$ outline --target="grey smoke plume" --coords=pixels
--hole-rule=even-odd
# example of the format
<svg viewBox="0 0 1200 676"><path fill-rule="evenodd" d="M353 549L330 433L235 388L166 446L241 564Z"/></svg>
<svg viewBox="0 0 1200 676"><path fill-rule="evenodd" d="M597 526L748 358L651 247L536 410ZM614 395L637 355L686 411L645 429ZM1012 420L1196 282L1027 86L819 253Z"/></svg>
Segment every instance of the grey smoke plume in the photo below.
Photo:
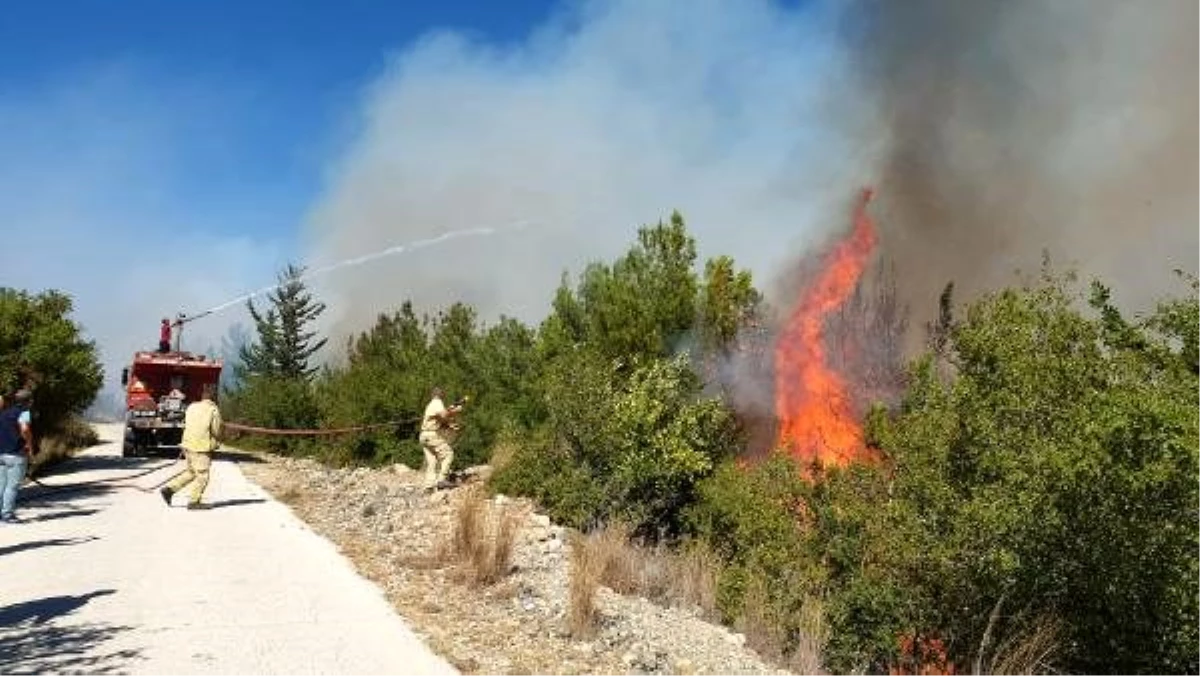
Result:
<svg viewBox="0 0 1200 676"><path fill-rule="evenodd" d="M318 287L339 330L356 330L408 297L427 309L460 299L477 305L486 317L504 313L533 321L543 316L560 273L617 254L633 240L635 226L681 209L705 254L730 253L769 290L799 258L847 224L847 202L862 184L877 183L884 252L896 265L898 289L915 311L913 326L935 309L937 293L950 278L967 294L1012 281L1014 268L1036 269L1042 252L1117 283L1121 299L1138 306L1172 285L1170 267L1197 270L1196 6L1183 0L1131 3L1112 1L807 3L788 9L766 1L689 3L617 0L573 5L518 44L497 48L452 32L434 34L399 55L366 95L360 134L330 175L328 189L309 217L310 265L318 266L448 231L527 221L536 228L380 261L326 279Z"/></svg>
<svg viewBox="0 0 1200 676"><path fill-rule="evenodd" d="M1082 274L1107 279L1127 308L1144 309L1162 293L1187 290L1171 278L1172 267L1195 273L1198 264L1197 157L1197 6L1195 2L1167 0L1143 3L1060 0L1037 2L918 2L859 4L852 40L862 86L876 97L890 143L879 164L879 213L885 255L896 263L901 293L921 318L933 313L938 290L951 279L966 296L1014 281L1013 269L1035 272L1044 249L1058 267L1075 265Z"/></svg>
<svg viewBox="0 0 1200 676"><path fill-rule="evenodd" d="M530 222L528 231L471 240L415 255L393 258L332 276L317 290L330 302L329 318L343 328L357 329L410 296L425 309L461 299L478 306L485 317L505 313L533 321L543 317L563 270L577 272L587 260L610 259L633 243L636 227L682 210L705 255L727 253L764 275L832 226L824 214L861 180L868 166L866 108L849 97L845 56L831 28L836 16L821 4L789 10L761 1L652 2L620 0L574 5L514 47L490 47L453 33L434 34L400 55L367 95L361 133L333 174L328 192L311 215L313 266L457 229Z"/></svg>

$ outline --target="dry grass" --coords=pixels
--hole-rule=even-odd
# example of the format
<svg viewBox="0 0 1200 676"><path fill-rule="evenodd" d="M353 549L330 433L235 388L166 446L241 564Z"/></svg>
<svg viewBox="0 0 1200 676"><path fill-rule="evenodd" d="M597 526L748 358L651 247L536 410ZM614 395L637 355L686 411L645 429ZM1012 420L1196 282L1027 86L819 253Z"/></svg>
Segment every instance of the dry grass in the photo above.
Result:
<svg viewBox="0 0 1200 676"><path fill-rule="evenodd" d="M455 513L454 527L448 543L441 548L437 558L455 565L460 579L474 586L490 585L504 578L511 569L511 557L519 525L519 519L505 507L492 504L480 490L470 490L463 497Z"/></svg>
<svg viewBox="0 0 1200 676"><path fill-rule="evenodd" d="M710 550L698 544L687 546L679 553L672 552L660 545L653 547L638 546L630 541L630 529L622 524L613 524L583 536L575 536L572 542L570 563L569 612L569 627L573 635L586 637L593 631L597 615L594 603L596 591L601 584L618 593L643 596L656 602L683 607L697 607L704 617L715 617L716 585L720 570L718 558Z"/></svg>
<svg viewBox="0 0 1200 676"><path fill-rule="evenodd" d="M72 415L63 421L58 429L38 440L37 454L31 459L30 474L35 476L40 468L50 466L72 455L77 451L97 444L100 440L93 427L78 416Z"/></svg>
<svg viewBox="0 0 1200 676"><path fill-rule="evenodd" d="M771 607L767 590L763 584L753 581L744 596L741 616L735 622L735 628L746 636L747 645L763 656L795 673L808 674L822 674L821 649L828 635L828 629L824 622L824 615L820 602L813 598L808 598L801 607L798 634L789 641L789 632L776 610Z"/></svg>
<svg viewBox="0 0 1200 676"><path fill-rule="evenodd" d="M721 563L718 557L707 545L698 542L685 547L681 553L674 555L672 562L668 596L678 605L698 607L703 616L711 619L716 616L717 586L721 571Z"/></svg>
<svg viewBox="0 0 1200 676"><path fill-rule="evenodd" d="M492 467L494 472L498 472L510 464L515 456L519 447L516 443L506 440L501 440L493 445L491 457L488 464Z"/></svg>
<svg viewBox="0 0 1200 676"><path fill-rule="evenodd" d="M598 617L598 613L595 603L595 596L600 584L606 563L600 555L601 549L590 542L594 536L573 535L572 539L569 563L568 604L568 628L572 636L579 638L587 638L594 634Z"/></svg>
<svg viewBox="0 0 1200 676"><path fill-rule="evenodd" d="M661 545L651 547L641 546L630 541L630 529L622 524L614 524L592 533L586 540L586 546L590 547L600 569L600 582L618 593L640 595L660 603L686 607L697 607L708 617L716 611L716 585L720 570L720 563L716 555L708 548L700 543L690 543L676 553Z"/></svg>
<svg viewBox="0 0 1200 676"><path fill-rule="evenodd" d="M1053 665L1054 658L1059 651L1062 626L1060 622L1051 617L1044 617L1030 624L1028 628L1001 644L997 649L985 673L1000 674L1035 674L1052 673L1056 671Z"/></svg>
<svg viewBox="0 0 1200 676"><path fill-rule="evenodd" d="M294 483L289 482L280 486L275 493L277 499L287 504L297 504L305 494L301 487Z"/></svg>

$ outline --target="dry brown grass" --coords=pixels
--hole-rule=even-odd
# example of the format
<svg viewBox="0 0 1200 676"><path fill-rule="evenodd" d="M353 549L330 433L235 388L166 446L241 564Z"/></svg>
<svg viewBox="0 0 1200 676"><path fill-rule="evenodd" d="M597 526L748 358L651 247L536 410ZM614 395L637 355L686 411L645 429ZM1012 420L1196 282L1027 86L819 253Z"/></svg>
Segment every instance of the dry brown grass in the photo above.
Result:
<svg viewBox="0 0 1200 676"><path fill-rule="evenodd" d="M569 628L574 636L588 636L594 628L596 617L594 601L596 591L601 584L620 594L639 595L660 603L683 607L698 607L703 617L715 617L716 585L720 570L718 558L710 550L698 544L692 544L675 553L662 546L646 547L630 542L630 529L622 524L612 524L584 536L575 536L572 541L570 564L570 597Z"/></svg>
<svg viewBox="0 0 1200 676"><path fill-rule="evenodd" d="M799 633L790 640L785 624L770 604L767 590L762 583L752 582L744 596L741 616L735 621L735 628L746 636L747 645L763 656L795 673L808 674L822 674L821 649L828 634L821 605L817 599L809 598L803 604L800 611Z"/></svg>
<svg viewBox="0 0 1200 676"><path fill-rule="evenodd" d="M1044 617L1031 623L1026 630L1022 631L1000 645L987 668L983 669L984 673L1001 674L1032 674L1055 673L1054 659L1061 647L1060 643L1062 624L1053 617Z"/></svg>
<svg viewBox="0 0 1200 676"><path fill-rule="evenodd" d="M600 584L606 563L600 555L600 548L591 545L592 536L572 535L569 565L568 606L568 628L572 636L579 638L587 638L594 634L598 617L598 612L595 603L595 596Z"/></svg>
<svg viewBox="0 0 1200 676"><path fill-rule="evenodd" d="M277 499L287 504L295 504L299 502L305 494L302 488L294 483L288 482L280 486L275 493Z"/></svg>
<svg viewBox="0 0 1200 676"><path fill-rule="evenodd" d="M721 562L715 553L706 545L696 542L687 546L679 553L673 556L668 596L678 605L698 607L704 617L711 618L716 617L717 585L721 571Z"/></svg>
<svg viewBox="0 0 1200 676"><path fill-rule="evenodd" d="M37 452L30 461L30 476L36 475L42 467L48 467L72 455L77 451L96 445L100 440L93 427L78 416L72 415L65 419L56 430L38 440Z"/></svg>
<svg viewBox="0 0 1200 676"><path fill-rule="evenodd" d="M463 497L455 512L454 527L449 540L441 549L437 557L441 561L455 564L460 580L475 586L490 585L504 578L511 569L511 557L519 526L519 518L506 507L492 504L481 490L470 490Z"/></svg>
<svg viewBox="0 0 1200 676"><path fill-rule="evenodd" d="M720 570L720 561L711 550L699 543L689 543L676 552L661 545L649 547L630 542L630 529L622 524L614 524L591 533L585 544L591 548L600 568L600 582L618 593L640 595L660 603L686 607L697 607L708 617L714 613L716 604L716 585Z"/></svg>
<svg viewBox="0 0 1200 676"><path fill-rule="evenodd" d="M514 442L502 439L493 445L492 452L489 463L494 472L498 472L511 463L515 456L519 446Z"/></svg>

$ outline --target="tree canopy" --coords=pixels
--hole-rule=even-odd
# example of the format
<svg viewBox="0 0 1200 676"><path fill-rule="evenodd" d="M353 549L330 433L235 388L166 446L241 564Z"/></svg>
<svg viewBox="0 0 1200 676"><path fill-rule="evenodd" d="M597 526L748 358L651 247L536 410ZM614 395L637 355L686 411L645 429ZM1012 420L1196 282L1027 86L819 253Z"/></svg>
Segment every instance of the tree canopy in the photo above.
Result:
<svg viewBox="0 0 1200 676"><path fill-rule="evenodd" d="M0 288L0 393L7 395L22 387L32 388L36 398L36 411L40 425L45 430L55 429L69 414L82 412L93 400L103 384L103 372L94 342L83 338L81 327L71 319L72 299L67 295L54 289L36 294L10 288Z"/></svg>
<svg viewBox="0 0 1200 676"><path fill-rule="evenodd" d="M317 339L316 332L309 329L310 324L325 310L325 304L314 300L303 281L304 268L289 264L278 274L278 286L267 295L267 311L263 312L254 306L253 299L247 300L247 307L255 325L257 341L241 346L239 376L261 376L289 379L311 379L317 368L309 364L310 360L327 342L326 338Z"/></svg>

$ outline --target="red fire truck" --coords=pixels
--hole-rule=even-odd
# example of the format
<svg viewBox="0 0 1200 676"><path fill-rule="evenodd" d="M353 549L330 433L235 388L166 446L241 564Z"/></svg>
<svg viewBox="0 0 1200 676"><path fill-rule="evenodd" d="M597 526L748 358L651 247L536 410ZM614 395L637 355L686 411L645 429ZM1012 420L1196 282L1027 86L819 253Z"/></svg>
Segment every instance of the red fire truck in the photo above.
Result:
<svg viewBox="0 0 1200 676"><path fill-rule="evenodd" d="M185 352L174 351L170 352L135 352L131 366L123 369L121 381L126 390L126 422L123 455L128 456L141 454L154 447L179 445L182 437L186 405L199 400L204 384L218 384L222 367L221 360Z"/></svg>

